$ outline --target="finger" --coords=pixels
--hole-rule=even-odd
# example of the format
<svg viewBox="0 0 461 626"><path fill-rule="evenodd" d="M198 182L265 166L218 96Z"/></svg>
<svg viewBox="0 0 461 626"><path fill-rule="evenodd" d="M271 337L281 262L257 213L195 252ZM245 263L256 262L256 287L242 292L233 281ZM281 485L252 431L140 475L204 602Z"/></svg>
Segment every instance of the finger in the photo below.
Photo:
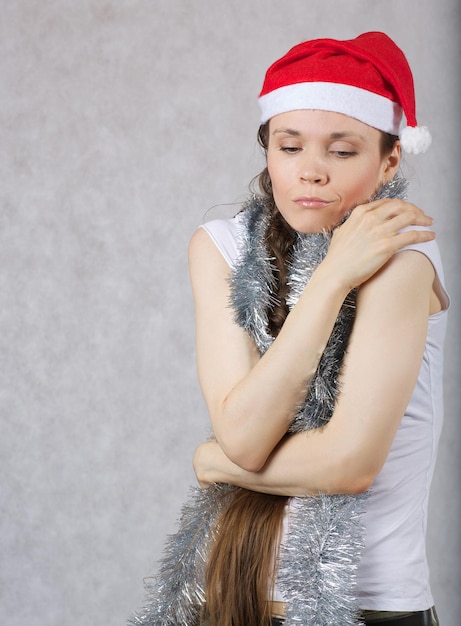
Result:
<svg viewBox="0 0 461 626"><path fill-rule="evenodd" d="M417 226L428 227L432 226L433 222L432 218L424 214L414 213L411 211L406 212L402 212L388 218L387 223L393 230L398 231L405 228L412 226Z"/></svg>
<svg viewBox="0 0 461 626"><path fill-rule="evenodd" d="M361 205L365 211L371 212L377 217L383 220L388 220L398 217L402 218L400 224L411 225L409 224L430 225L433 221L431 217L424 213L422 209L415 205L406 201L399 199L381 199L376 201L371 202L367 205Z"/></svg>
<svg viewBox="0 0 461 626"><path fill-rule="evenodd" d="M407 246L430 241L436 238L436 234L432 231L428 230L408 230L406 231L397 233L394 238L394 243L397 247L397 250L401 249Z"/></svg>

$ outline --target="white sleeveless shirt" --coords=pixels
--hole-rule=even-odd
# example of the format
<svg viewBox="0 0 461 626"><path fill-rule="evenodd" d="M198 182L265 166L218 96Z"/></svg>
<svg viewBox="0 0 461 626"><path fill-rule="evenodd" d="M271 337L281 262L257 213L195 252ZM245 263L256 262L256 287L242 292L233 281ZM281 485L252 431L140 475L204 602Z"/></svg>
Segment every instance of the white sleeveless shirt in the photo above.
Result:
<svg viewBox="0 0 461 626"><path fill-rule="evenodd" d="M365 545L357 573L357 590L359 607L364 610L411 611L426 610L433 605L425 547L429 492L443 420L443 350L449 301L444 285L443 269L437 242L432 241L404 248L422 252L431 262L436 272L435 285L443 310L429 318L425 349L418 379L412 396L398 429L386 462L370 489L363 521L365 529ZM231 269L238 258L238 233L242 226L241 213L234 218L210 221L202 225L214 242ZM273 600L284 600L277 588Z"/></svg>

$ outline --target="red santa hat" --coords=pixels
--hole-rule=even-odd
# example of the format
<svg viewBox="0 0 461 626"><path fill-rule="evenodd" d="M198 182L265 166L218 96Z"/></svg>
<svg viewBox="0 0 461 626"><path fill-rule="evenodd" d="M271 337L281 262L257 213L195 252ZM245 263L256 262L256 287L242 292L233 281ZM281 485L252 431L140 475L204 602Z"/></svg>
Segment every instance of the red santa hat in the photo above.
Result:
<svg viewBox="0 0 461 626"><path fill-rule="evenodd" d="M317 39L298 44L268 69L259 98L262 115L261 122L264 123L277 114L298 109L313 109L337 112L347 115L385 132L399 136L403 150L417 154L426 151L431 142L431 135L425 126L417 127L414 85L412 73L404 53L386 34L379 32L367 32L351 40Z"/></svg>

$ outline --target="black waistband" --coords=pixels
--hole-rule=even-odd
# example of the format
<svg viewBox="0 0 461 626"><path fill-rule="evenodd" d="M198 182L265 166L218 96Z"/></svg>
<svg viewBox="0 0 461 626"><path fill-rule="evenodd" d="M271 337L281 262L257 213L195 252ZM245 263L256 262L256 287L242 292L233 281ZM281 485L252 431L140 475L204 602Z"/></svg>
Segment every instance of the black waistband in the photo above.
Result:
<svg viewBox="0 0 461 626"><path fill-rule="evenodd" d="M365 619L365 626L377 626L381 625L386 626L432 626L433 621L432 618L432 609L427 609L429 610L416 612L400 617L382 618L375 620L369 620Z"/></svg>
<svg viewBox="0 0 461 626"><path fill-rule="evenodd" d="M432 618L432 609L427 609L429 610L416 612L400 617L382 618L377 620L365 621L365 626L377 626L381 625L386 626L432 626L433 621ZM283 619L272 618L272 626L283 626Z"/></svg>

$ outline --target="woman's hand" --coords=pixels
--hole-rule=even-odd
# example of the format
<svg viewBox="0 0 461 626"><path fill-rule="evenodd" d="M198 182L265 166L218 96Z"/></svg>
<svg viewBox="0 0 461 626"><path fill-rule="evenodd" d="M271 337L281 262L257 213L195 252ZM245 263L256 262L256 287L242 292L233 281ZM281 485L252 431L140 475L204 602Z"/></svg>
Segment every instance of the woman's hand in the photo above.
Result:
<svg viewBox="0 0 461 626"><path fill-rule="evenodd" d="M328 253L322 265L332 268L334 275L346 284L351 289L363 283L379 270L398 250L408 245L429 241L435 238L435 233L429 230L413 229L409 227L430 227L434 221L415 205L400 199L381 199L369 203L357 206L346 221L334 231Z"/></svg>

